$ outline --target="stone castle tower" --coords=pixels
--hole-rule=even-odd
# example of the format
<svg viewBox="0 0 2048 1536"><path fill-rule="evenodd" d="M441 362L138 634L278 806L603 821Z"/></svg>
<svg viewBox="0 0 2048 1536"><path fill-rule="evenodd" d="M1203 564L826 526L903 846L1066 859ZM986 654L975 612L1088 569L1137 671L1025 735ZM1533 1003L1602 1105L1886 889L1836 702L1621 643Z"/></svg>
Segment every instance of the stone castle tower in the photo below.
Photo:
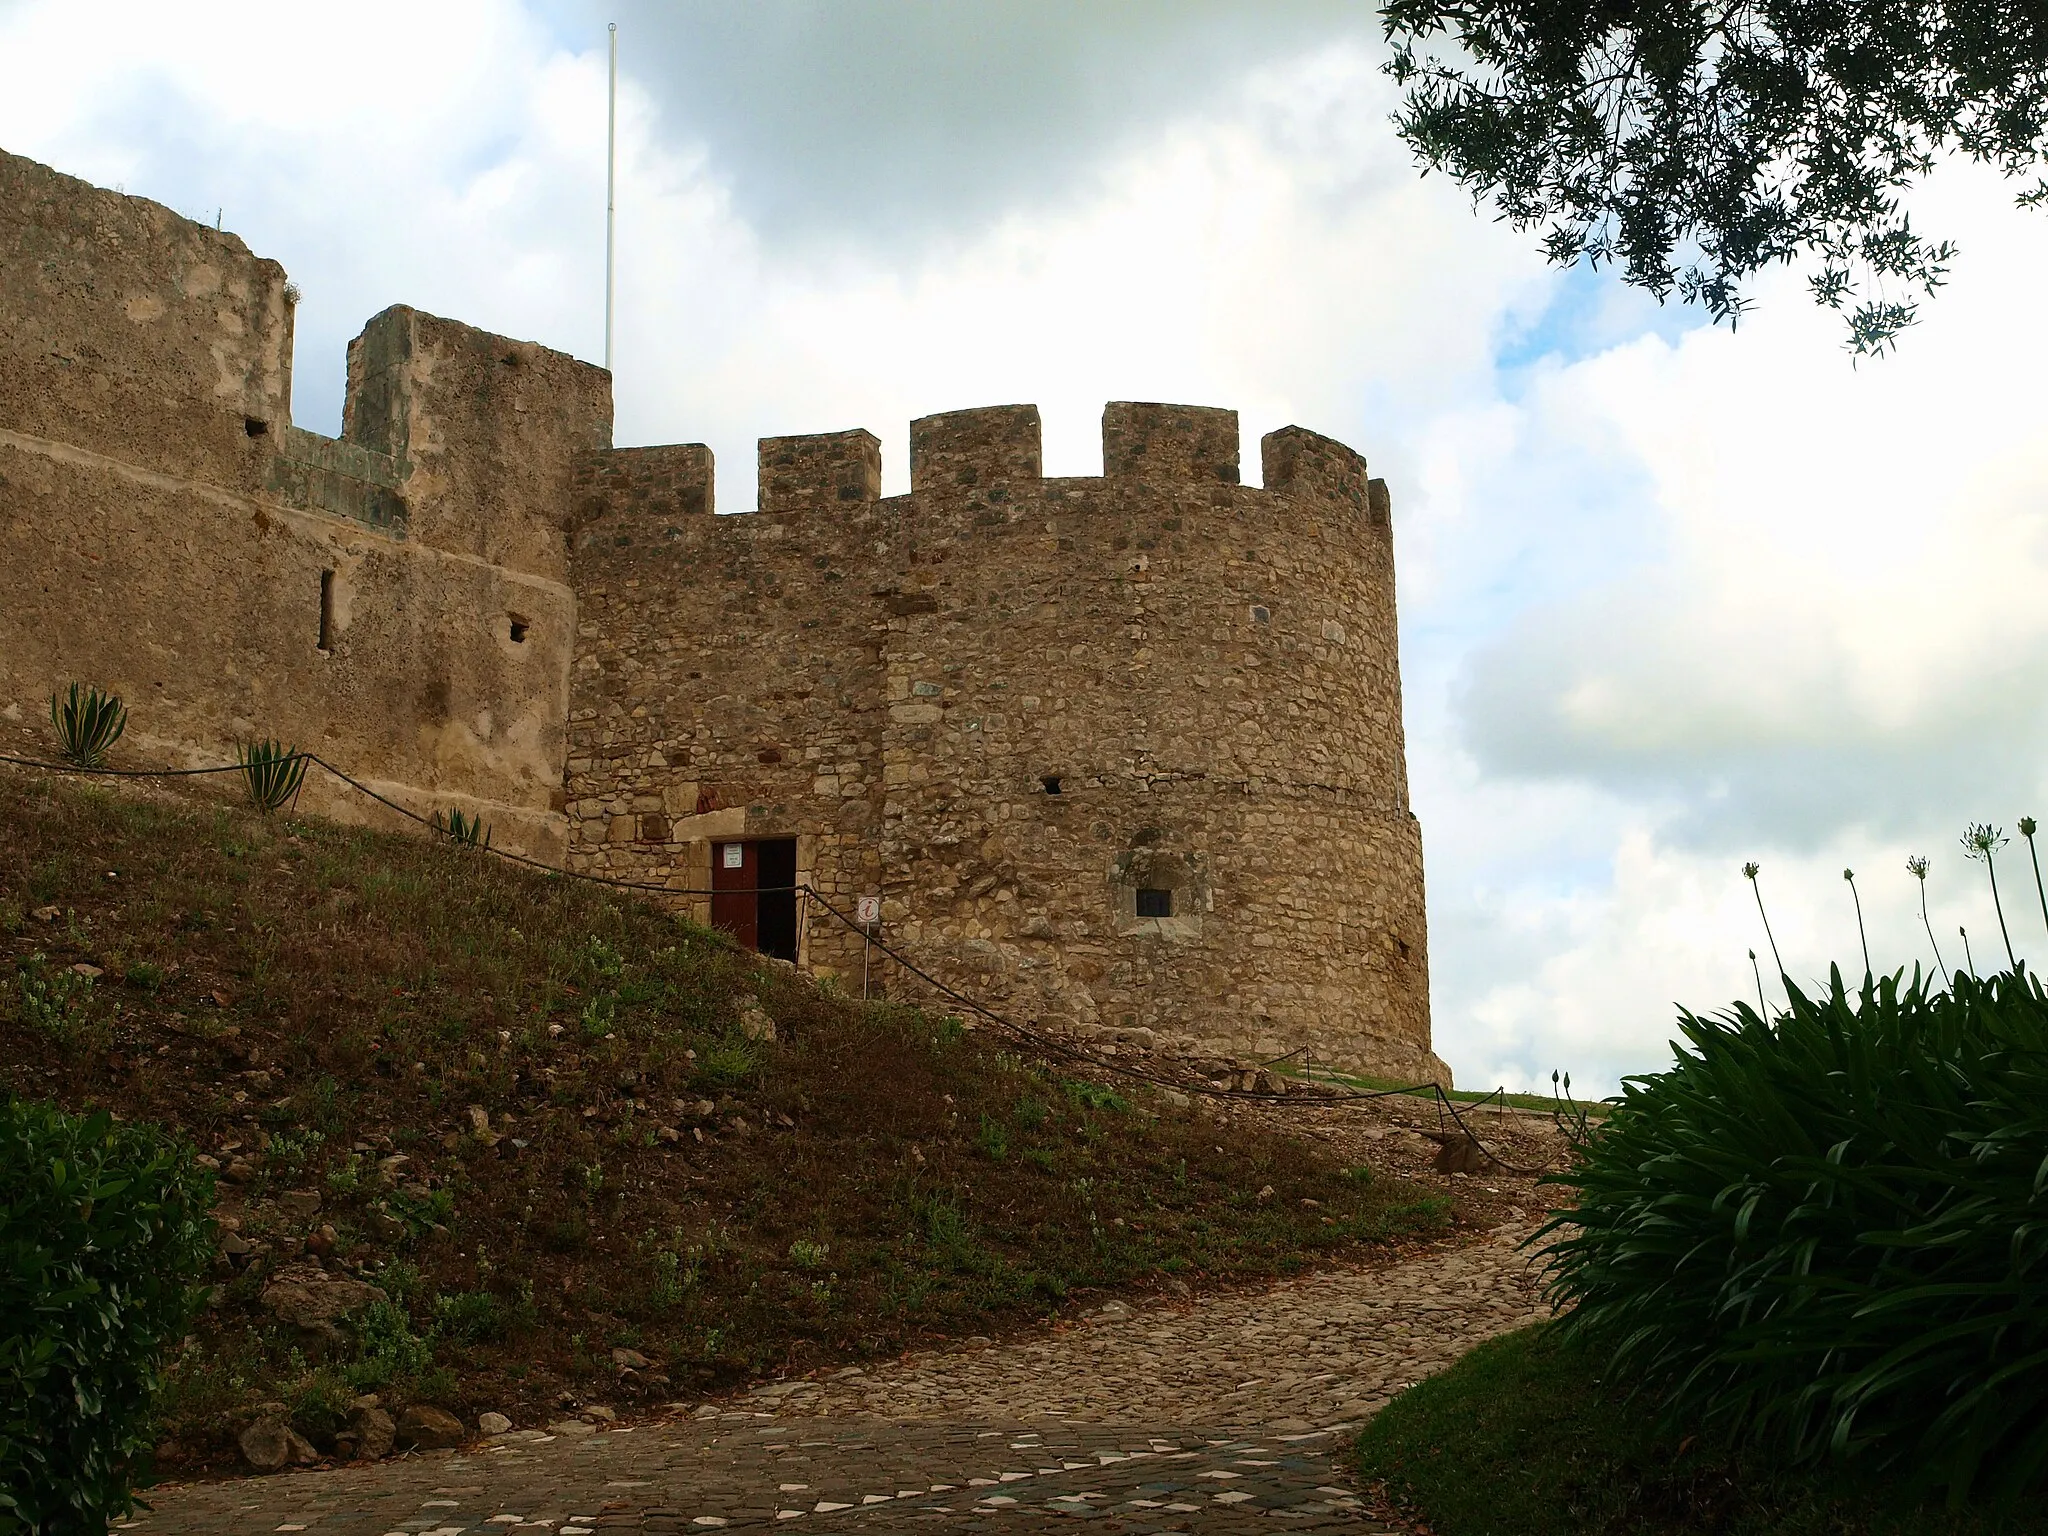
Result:
<svg viewBox="0 0 2048 1536"><path fill-rule="evenodd" d="M1420 833L1406 799L1388 492L1349 448L1296 427L1263 440L1263 488L1240 485L1233 412L1120 402L1105 411L1103 477L1046 479L1033 406L953 412L911 424L911 493L880 497L880 442L865 430L761 441L757 510L714 516L711 453L701 445L612 449L610 376L562 354L399 307L381 313L350 346L343 435L330 440L289 423L293 296L280 266L168 210L0 153L0 723L9 744L42 747L48 694L75 679L117 688L132 705L127 748L139 762L217 763L242 739L275 736L320 753L409 809L482 815L498 842L581 871L654 884L751 944L826 972L860 971L861 937L789 888L806 885L851 917L861 896L880 897L882 935L940 978L1001 1011L1078 1031L1158 1029L1240 1055L1312 1048L1318 1059L1390 1075L1449 1077L1430 1049ZM307 807L354 820L390 815L316 773Z"/></svg>

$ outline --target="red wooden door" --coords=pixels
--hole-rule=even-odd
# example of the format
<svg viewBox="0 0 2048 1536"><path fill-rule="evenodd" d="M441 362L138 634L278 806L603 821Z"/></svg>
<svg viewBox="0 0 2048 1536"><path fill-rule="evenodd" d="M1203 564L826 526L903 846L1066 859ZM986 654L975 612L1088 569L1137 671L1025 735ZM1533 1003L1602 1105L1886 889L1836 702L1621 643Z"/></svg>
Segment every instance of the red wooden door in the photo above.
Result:
<svg viewBox="0 0 2048 1536"><path fill-rule="evenodd" d="M712 844L712 926L727 932L747 948L757 948L759 939L758 858L754 845L742 841Z"/></svg>

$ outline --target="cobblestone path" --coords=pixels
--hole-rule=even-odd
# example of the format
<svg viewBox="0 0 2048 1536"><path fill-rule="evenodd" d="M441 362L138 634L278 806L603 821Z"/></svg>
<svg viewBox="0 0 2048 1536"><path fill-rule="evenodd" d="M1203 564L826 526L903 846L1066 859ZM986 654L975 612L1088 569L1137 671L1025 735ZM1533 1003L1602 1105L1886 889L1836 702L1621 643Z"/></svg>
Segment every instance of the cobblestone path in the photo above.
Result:
<svg viewBox="0 0 2048 1536"><path fill-rule="evenodd" d="M1517 1226L1388 1268L1329 1271L1259 1291L1135 1309L1113 1303L1079 1322L1009 1345L969 1345L875 1368L771 1386L664 1421L599 1431L584 1423L515 1432L470 1448L341 1469L155 1489L154 1511L122 1526L137 1536L494 1536L595 1536L612 1529L682 1532L788 1526L813 1532L1036 1531L1077 1519L1107 1532L1387 1532L1363 1511L1340 1466L1352 1430L1402 1387L1439 1369L1475 1343L1541 1315Z"/></svg>

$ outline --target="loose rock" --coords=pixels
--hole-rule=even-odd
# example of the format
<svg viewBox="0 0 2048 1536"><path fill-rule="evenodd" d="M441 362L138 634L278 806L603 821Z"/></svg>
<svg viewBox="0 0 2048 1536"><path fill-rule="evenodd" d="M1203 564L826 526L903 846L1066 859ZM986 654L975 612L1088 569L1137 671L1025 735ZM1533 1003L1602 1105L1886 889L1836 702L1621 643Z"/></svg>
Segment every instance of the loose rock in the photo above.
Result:
<svg viewBox="0 0 2048 1536"><path fill-rule="evenodd" d="M303 1333L330 1345L340 1343L343 1337L337 1323L374 1303L389 1299L382 1289L366 1282L329 1277L324 1271L308 1266L286 1270L263 1290L261 1304L282 1320L299 1328Z"/></svg>
<svg viewBox="0 0 2048 1536"><path fill-rule="evenodd" d="M396 1441L405 1448L438 1449L459 1446L464 1438L464 1429L460 1420L446 1410L428 1405L415 1405L406 1409L396 1424Z"/></svg>
<svg viewBox="0 0 2048 1536"><path fill-rule="evenodd" d="M319 1459L317 1450L280 1418L266 1415L253 1422L241 1432L238 1442L243 1458L252 1469L261 1472L276 1472L291 1464L309 1464Z"/></svg>

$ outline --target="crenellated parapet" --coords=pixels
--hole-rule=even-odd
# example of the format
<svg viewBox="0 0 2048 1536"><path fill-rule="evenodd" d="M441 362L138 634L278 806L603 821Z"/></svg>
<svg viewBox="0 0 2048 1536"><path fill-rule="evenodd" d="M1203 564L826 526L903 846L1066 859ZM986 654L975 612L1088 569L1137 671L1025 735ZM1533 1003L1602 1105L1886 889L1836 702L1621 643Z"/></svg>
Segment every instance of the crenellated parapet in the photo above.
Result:
<svg viewBox="0 0 2048 1536"><path fill-rule="evenodd" d="M919 418L910 425L910 464L912 493L978 494L998 499L1043 479L1042 426L1036 405L1011 405L956 411Z"/></svg>
<svg viewBox="0 0 2048 1536"><path fill-rule="evenodd" d="M823 434L761 439L759 447L759 510L765 512L803 512L842 509L879 500L881 487L880 439L863 429Z"/></svg>

